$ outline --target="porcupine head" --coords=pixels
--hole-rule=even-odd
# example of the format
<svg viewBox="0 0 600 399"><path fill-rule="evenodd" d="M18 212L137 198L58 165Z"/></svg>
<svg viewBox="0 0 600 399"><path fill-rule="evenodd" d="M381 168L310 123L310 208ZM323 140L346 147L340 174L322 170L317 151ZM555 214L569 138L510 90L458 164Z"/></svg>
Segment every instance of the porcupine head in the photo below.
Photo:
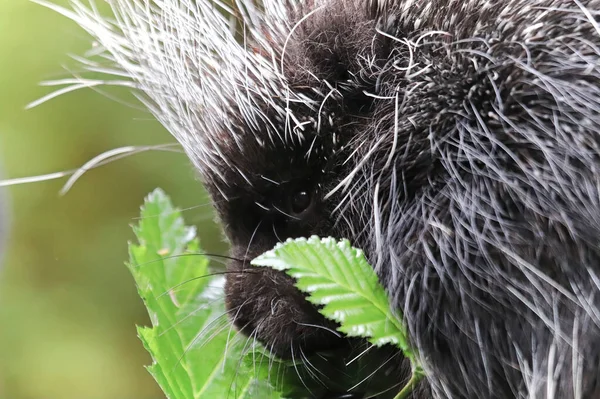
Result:
<svg viewBox="0 0 600 399"><path fill-rule="evenodd" d="M269 269L250 269L249 261L286 238L314 235L346 238L364 251L404 318L427 377L421 397L446 398L599 398L600 300L599 88L600 2L596 0L377 0L236 1L236 8L207 0L110 0L114 18L105 18L76 1L64 12L97 38L114 73L129 82L155 116L179 140L209 190L236 259L227 266L226 302L234 323L244 333L253 335L279 356L288 357L294 349L309 354L338 344L329 324L305 301L288 276Z"/></svg>

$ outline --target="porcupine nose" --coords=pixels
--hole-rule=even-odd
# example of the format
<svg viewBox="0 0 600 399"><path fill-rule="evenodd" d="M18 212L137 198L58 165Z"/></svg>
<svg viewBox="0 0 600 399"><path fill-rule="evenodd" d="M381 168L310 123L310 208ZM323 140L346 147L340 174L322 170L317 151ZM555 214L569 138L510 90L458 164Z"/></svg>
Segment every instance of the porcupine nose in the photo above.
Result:
<svg viewBox="0 0 600 399"><path fill-rule="evenodd" d="M307 355L320 351L328 351L345 345L345 339L336 331L336 324L324 318L294 285L295 281L285 273L268 268L256 267L252 272L227 274L225 287L227 307L234 325L246 335L254 337L279 356L285 358L297 356L302 352ZM241 270L242 264L231 263L230 270Z"/></svg>

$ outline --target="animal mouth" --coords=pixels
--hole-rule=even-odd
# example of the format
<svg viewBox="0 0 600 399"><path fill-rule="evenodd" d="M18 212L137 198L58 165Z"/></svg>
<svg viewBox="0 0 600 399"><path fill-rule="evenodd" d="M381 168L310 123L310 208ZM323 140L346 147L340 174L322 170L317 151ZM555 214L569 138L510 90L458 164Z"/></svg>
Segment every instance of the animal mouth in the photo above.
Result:
<svg viewBox="0 0 600 399"><path fill-rule="evenodd" d="M258 340L272 353L283 359L290 359L300 354L306 355L339 348L344 346L344 337L336 331L338 325L321 315L316 307L307 301L304 295L294 285L295 281L285 273L268 268L258 267L243 273L235 273L227 276L225 288L227 309L234 325L248 337Z"/></svg>
<svg viewBox="0 0 600 399"><path fill-rule="evenodd" d="M306 384L313 393L320 392L314 397L332 399L372 398L388 396L373 396L371 392L383 392L401 384L407 377L403 357L397 349L389 347L375 348L362 339L348 338L337 331L337 324L321 315L318 308L306 300L306 296L295 287L295 280L283 272L274 269L248 266L248 272L227 274L225 289L227 307L233 324L249 339L258 341L274 356L284 361L289 361L297 367L292 374L297 374L302 385ZM242 270L247 263L235 263L230 269Z"/></svg>

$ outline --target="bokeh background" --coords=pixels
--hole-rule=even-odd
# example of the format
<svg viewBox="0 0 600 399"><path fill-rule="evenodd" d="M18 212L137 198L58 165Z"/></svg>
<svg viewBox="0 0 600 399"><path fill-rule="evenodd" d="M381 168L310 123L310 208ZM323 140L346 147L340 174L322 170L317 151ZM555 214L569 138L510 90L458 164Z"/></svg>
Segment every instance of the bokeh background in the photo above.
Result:
<svg viewBox="0 0 600 399"><path fill-rule="evenodd" d="M164 397L144 368L151 361L136 336L135 324L148 324L147 316L124 263L127 256L127 241L134 239L130 229L145 195L156 187L162 187L181 209L206 204L208 200L184 154L153 152L133 156L88 172L65 197L57 195L65 179L0 189L6 196L10 229L0 268L0 399L151 399ZM145 112L118 103L90 89L67 94L31 110L25 110L26 104L52 91L37 84L44 80L71 77L64 66L76 68L76 64L67 54L82 54L90 48L91 39L71 21L29 0L0 0L0 168L3 179L30 176L75 168L102 152L119 146L160 144L173 141L166 131ZM183 212L187 222L198 226L203 249L209 252L223 253L226 247L214 222L210 206L201 206Z"/></svg>

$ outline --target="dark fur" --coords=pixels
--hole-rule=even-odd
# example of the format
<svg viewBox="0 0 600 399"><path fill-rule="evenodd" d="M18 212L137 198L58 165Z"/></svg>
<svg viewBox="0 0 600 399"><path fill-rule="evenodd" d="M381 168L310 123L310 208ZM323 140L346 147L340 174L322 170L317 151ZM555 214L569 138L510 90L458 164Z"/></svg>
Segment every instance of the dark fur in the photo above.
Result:
<svg viewBox="0 0 600 399"><path fill-rule="evenodd" d="M219 186L220 179L205 171L205 180L214 197L235 256L245 261L231 263L229 270L246 272L227 275L227 300L236 324L279 354L288 355L291 347L314 351L336 344L333 334L305 324L327 324L314 309L308 307L287 276L270 270L251 270L247 262L285 238L312 235L348 237L356 247L363 248L405 319L426 371L430 388L421 397L483 398L546 397L600 398L600 310L599 306L600 238L600 35L580 7L599 13L600 1L509 0L417 1L405 10L403 1L380 2L369 7L334 0L304 21L292 35L285 54L285 74L292 88L322 102L311 88L327 94L330 85L339 89L325 101L321 130L307 129L304 142L272 142L260 147L253 138L261 131L248 129L244 149L224 147L225 159L233 160L249 182L233 170L226 172L227 186ZM296 190L312 190L316 203L300 218L290 217L288 201ZM325 200L324 196L358 167L350 184ZM318 118L313 109L296 103L295 114ZM420 43L409 49L404 40ZM544 25L529 32L538 22ZM332 134L340 135L334 145ZM314 140L313 152L306 156Z"/></svg>

